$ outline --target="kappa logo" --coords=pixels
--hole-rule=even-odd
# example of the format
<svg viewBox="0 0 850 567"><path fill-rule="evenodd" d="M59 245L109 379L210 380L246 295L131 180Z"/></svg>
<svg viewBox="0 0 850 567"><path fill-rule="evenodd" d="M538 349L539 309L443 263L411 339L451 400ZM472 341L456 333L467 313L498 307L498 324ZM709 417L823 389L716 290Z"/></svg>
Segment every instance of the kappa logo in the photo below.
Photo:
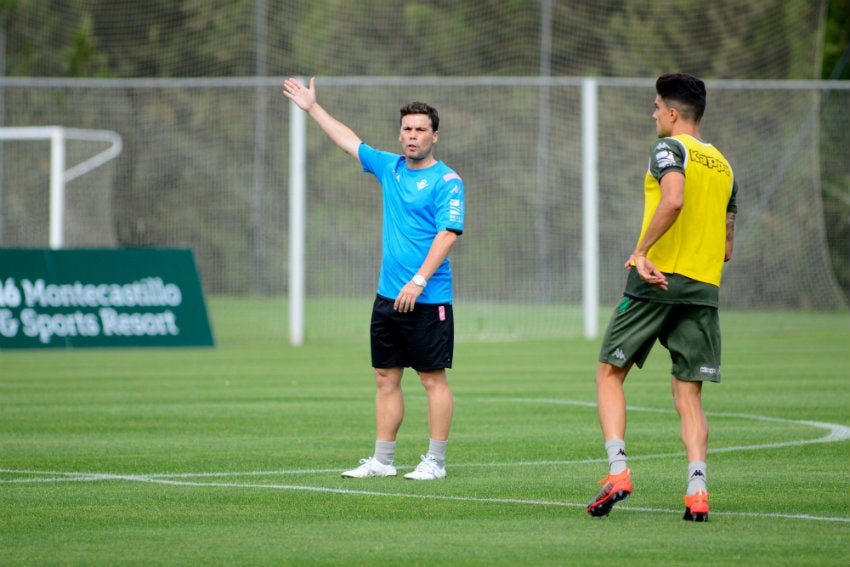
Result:
<svg viewBox="0 0 850 567"><path fill-rule="evenodd" d="M692 479L700 477L705 478L705 474L702 470L696 469L690 478Z"/></svg>
<svg viewBox="0 0 850 567"><path fill-rule="evenodd" d="M730 177L732 173L728 163L716 157L704 154L696 150L694 150L689 153L689 160L700 164L710 169L714 169L723 174Z"/></svg>
<svg viewBox="0 0 850 567"><path fill-rule="evenodd" d="M626 360L626 358L624 353L621 348L617 348L612 354L613 357L618 359L621 360Z"/></svg>
<svg viewBox="0 0 850 567"><path fill-rule="evenodd" d="M617 453L616 456L621 456L626 457L627 455L624 449L620 448Z"/></svg>
<svg viewBox="0 0 850 567"><path fill-rule="evenodd" d="M418 181L417 182L417 188L420 192L429 186L427 179L423 179Z"/></svg>
<svg viewBox="0 0 850 567"><path fill-rule="evenodd" d="M663 150L659 149L656 153L656 159L658 166L661 170L674 166L676 162L674 154L669 150Z"/></svg>

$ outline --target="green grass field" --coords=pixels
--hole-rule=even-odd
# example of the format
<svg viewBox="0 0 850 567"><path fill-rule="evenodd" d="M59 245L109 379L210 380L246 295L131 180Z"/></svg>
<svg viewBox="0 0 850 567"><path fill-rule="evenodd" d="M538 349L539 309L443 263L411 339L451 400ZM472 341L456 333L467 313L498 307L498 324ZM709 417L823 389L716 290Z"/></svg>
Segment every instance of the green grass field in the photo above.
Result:
<svg viewBox="0 0 850 567"><path fill-rule="evenodd" d="M706 385L704 398L712 429L708 471L712 510L708 524L681 521L686 466L670 395L666 352L658 345L643 370L633 372L626 385L630 409L628 443L635 493L604 519L588 518L584 508L608 469L595 413L593 376L598 342L580 339L458 344L451 379L457 404L446 480L426 483L392 479L343 480L338 473L372 453L374 385L365 341L286 346L284 340L263 338L250 322L268 319L269 306L260 301L213 300L209 303L219 345L214 349L30 351L0 352L0 564L12 566L87 565L119 566L284 565L515 566L548 565L847 566L850 547L850 318L846 313L724 313L724 383ZM425 399L414 374L406 378L407 414L398 442L397 462L401 473L411 469L427 447Z"/></svg>

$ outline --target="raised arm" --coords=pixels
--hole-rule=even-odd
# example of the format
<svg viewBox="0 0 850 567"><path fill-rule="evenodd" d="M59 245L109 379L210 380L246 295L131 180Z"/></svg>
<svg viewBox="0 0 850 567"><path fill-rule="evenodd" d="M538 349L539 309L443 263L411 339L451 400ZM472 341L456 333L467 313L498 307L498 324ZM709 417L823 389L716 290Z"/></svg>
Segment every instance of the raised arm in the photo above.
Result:
<svg viewBox="0 0 850 567"><path fill-rule="evenodd" d="M352 156L359 159L358 150L362 141L351 129L334 118L318 104L315 86L315 77L309 80L309 87L305 87L301 82L294 78L287 79L284 83L284 94L300 108L309 114L335 144Z"/></svg>

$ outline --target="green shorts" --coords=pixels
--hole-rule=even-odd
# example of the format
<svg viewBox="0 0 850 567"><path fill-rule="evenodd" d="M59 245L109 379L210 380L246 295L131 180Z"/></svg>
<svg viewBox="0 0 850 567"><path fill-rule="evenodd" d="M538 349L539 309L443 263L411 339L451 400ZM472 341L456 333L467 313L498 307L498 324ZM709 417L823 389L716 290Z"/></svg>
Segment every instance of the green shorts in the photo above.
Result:
<svg viewBox="0 0 850 567"><path fill-rule="evenodd" d="M672 361L672 375L680 380L721 382L721 340L718 309L714 307L686 304L670 304L651 302L624 297L620 305L616 308L607 328L600 350L599 361L622 368L633 362L642 368L657 338L670 353Z"/></svg>

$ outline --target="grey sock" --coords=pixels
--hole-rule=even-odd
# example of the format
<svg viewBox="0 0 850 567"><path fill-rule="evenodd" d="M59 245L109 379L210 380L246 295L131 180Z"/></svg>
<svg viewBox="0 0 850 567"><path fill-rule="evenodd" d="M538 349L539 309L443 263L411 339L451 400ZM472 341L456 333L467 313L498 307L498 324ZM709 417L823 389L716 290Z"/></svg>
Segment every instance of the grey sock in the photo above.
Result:
<svg viewBox="0 0 850 567"><path fill-rule="evenodd" d="M382 441L376 440L375 447L374 458L379 462L385 465L393 464L396 442L394 441Z"/></svg>
<svg viewBox="0 0 850 567"><path fill-rule="evenodd" d="M615 439L605 443L605 448L608 455L609 469L609 474L619 474L627 468L626 463L627 456L625 450L625 444L624 440Z"/></svg>
<svg viewBox="0 0 850 567"><path fill-rule="evenodd" d="M707 466L705 462L699 461L695 461L688 464L688 478L687 495L691 495L695 493L700 489L707 491Z"/></svg>
<svg viewBox="0 0 850 567"><path fill-rule="evenodd" d="M443 468L445 465L447 447L448 441L437 441L430 438L428 454L434 457L439 465Z"/></svg>

